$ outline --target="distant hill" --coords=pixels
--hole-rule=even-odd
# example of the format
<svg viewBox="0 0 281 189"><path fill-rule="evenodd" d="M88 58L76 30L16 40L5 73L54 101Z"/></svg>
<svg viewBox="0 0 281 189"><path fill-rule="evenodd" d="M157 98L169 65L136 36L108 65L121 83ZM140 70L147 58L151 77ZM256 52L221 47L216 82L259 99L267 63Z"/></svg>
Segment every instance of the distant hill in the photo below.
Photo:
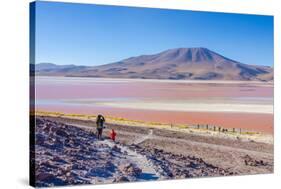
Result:
<svg viewBox="0 0 281 189"><path fill-rule="evenodd" d="M245 64L232 60L210 50L206 48L178 48L174 49L170 49L153 55L143 55L122 60L114 63L106 64L101 66L85 67L70 65L64 67L62 66L57 67L53 64L47 65L37 64L39 72L35 72L40 75L54 75L88 77L128 78L159 79L192 80L254 80L269 81L273 80L273 68L266 66L262 66Z"/></svg>
<svg viewBox="0 0 281 189"><path fill-rule="evenodd" d="M90 67L85 66L67 65L58 65L51 63L40 63L35 65L35 71L36 75L65 75L69 73L75 72L85 69Z"/></svg>

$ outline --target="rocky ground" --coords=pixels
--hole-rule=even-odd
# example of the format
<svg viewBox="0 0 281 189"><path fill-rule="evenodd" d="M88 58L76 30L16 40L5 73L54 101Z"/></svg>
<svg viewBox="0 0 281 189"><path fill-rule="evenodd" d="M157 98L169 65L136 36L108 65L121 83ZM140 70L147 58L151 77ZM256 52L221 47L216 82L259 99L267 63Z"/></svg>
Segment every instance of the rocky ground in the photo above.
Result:
<svg viewBox="0 0 281 189"><path fill-rule="evenodd" d="M124 147L117 147L120 145L108 140L98 140L93 133L89 130L43 119L36 119L36 129L35 164L36 186L40 187L45 186L82 184L101 183L108 183L126 181L133 181L145 179L141 169L134 161L132 157L128 156L129 152L124 150ZM160 177L155 173L150 178L157 179Z"/></svg>
<svg viewBox="0 0 281 189"><path fill-rule="evenodd" d="M94 122L62 118L48 117L36 117L36 125L35 166L36 186L44 186L82 184L91 184L121 182L157 180L181 178L186 178L210 176L221 176L243 174L273 173L273 146L270 144L251 142L246 142L200 136L160 129L153 129L142 127L136 127L107 124L104 133L104 139L100 141L95 136ZM117 142L113 142L107 136L110 128L114 128L117 132Z"/></svg>

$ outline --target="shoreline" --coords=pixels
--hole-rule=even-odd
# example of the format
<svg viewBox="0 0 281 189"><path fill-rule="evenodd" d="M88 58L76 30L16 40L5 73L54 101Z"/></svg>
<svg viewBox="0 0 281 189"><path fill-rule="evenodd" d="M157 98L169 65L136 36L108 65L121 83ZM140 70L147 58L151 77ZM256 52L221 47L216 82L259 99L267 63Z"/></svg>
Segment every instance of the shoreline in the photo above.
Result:
<svg viewBox="0 0 281 189"><path fill-rule="evenodd" d="M124 82L145 82L172 83L191 83L210 84L265 84L265 86L270 85L274 85L274 81L249 81L229 80L181 80L161 79L148 79L128 78L118 78L98 77L91 77L71 76L57 76L41 75L37 75L33 78L42 78L40 79L49 78L69 78L86 80L88 79L101 80L105 80L112 81L112 80Z"/></svg>
<svg viewBox="0 0 281 189"><path fill-rule="evenodd" d="M273 134L259 132L251 130L236 130L234 131L228 128L227 132L219 132L217 127L216 129L210 125L206 127L206 125L199 125L176 124L166 124L154 122L148 122L136 120L132 120L116 117L107 116L106 121L109 124L114 124L122 126L122 125L132 127L153 128L158 129L162 129L170 131L174 131L191 134L201 136L212 137L245 141L252 141L265 143L269 144L273 144ZM67 114L59 112L34 111L35 116L42 116L58 118L63 118L77 120L86 121L90 121L94 122L96 118L96 115L82 114ZM220 128L223 129L225 128Z"/></svg>

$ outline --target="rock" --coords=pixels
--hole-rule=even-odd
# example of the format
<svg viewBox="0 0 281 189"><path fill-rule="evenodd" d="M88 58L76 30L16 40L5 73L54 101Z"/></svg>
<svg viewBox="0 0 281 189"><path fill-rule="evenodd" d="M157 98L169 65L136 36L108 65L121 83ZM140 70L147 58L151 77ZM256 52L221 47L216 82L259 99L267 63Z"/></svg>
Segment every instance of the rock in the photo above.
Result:
<svg viewBox="0 0 281 189"><path fill-rule="evenodd" d="M77 169L78 170L85 170L86 168L86 167L80 164L73 164L71 169L73 170Z"/></svg>
<svg viewBox="0 0 281 189"><path fill-rule="evenodd" d="M265 166L266 165L262 160L258 161L260 160L256 160L248 155L246 155L242 158L244 159L244 164L247 166Z"/></svg>
<svg viewBox="0 0 281 189"><path fill-rule="evenodd" d="M120 148L115 145L112 147L112 150L117 152L121 152L121 148Z"/></svg>
<svg viewBox="0 0 281 189"><path fill-rule="evenodd" d="M52 145L50 147L53 149L58 151L63 150L64 144L63 146L63 142L58 139L56 139Z"/></svg>
<svg viewBox="0 0 281 189"><path fill-rule="evenodd" d="M61 172L66 175L67 173L71 171L72 166L70 165L65 165L65 166L61 168Z"/></svg>
<svg viewBox="0 0 281 189"><path fill-rule="evenodd" d="M58 129L58 127L56 126L52 126L50 130L51 130L51 133L55 133Z"/></svg>
<svg viewBox="0 0 281 189"><path fill-rule="evenodd" d="M121 172L126 175L137 176L141 174L142 172L142 170L136 166L131 163L128 164L122 165L121 165L118 167Z"/></svg>
<svg viewBox="0 0 281 189"><path fill-rule="evenodd" d="M107 161L104 166L105 169L109 170L114 171L115 167L115 166L112 162L108 161Z"/></svg>
<svg viewBox="0 0 281 189"><path fill-rule="evenodd" d="M117 178L112 181L114 182L127 182L130 180L128 178L124 176L119 176L121 177L117 177Z"/></svg>
<svg viewBox="0 0 281 189"><path fill-rule="evenodd" d="M36 125L39 125L40 126L44 124L44 119L41 119L37 118L36 121Z"/></svg>
<svg viewBox="0 0 281 189"><path fill-rule="evenodd" d="M64 137L68 137L68 133L66 132L62 129L58 129L56 132L56 136L57 135Z"/></svg>
<svg viewBox="0 0 281 189"><path fill-rule="evenodd" d="M52 160L57 162L64 163L64 164L68 162L66 161L60 157L58 156L54 156Z"/></svg>
<svg viewBox="0 0 281 189"><path fill-rule="evenodd" d="M54 165L52 161L48 160L49 161L45 161L40 163L42 165L40 166L45 166L47 168L51 168L56 169L57 167L58 166Z"/></svg>
<svg viewBox="0 0 281 189"><path fill-rule="evenodd" d="M45 151L44 154L45 155L49 156L53 156L53 154L48 151Z"/></svg>
<svg viewBox="0 0 281 189"><path fill-rule="evenodd" d="M189 178L190 176L190 175L189 171L185 171L181 176L181 178Z"/></svg>
<svg viewBox="0 0 281 189"><path fill-rule="evenodd" d="M49 133L51 128L51 125L49 124L44 124L43 130L45 133Z"/></svg>
<svg viewBox="0 0 281 189"><path fill-rule="evenodd" d="M44 172L41 173L37 174L36 176L36 180L43 181L44 181L50 180L56 177L52 174Z"/></svg>
<svg viewBox="0 0 281 189"><path fill-rule="evenodd" d="M36 143L36 145L44 145L45 141L45 136L43 134L37 133L35 137Z"/></svg>
<svg viewBox="0 0 281 189"><path fill-rule="evenodd" d="M195 169L199 166L198 165L192 162L190 162L190 164L188 166Z"/></svg>
<svg viewBox="0 0 281 189"><path fill-rule="evenodd" d="M198 162L200 163L204 163L205 162L201 159L203 158L199 158Z"/></svg>

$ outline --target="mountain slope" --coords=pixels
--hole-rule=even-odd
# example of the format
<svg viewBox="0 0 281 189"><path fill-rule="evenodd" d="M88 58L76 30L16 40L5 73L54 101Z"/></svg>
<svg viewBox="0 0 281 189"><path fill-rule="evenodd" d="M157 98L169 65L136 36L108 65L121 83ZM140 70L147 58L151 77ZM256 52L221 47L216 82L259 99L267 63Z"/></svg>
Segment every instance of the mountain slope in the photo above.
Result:
<svg viewBox="0 0 281 189"><path fill-rule="evenodd" d="M273 68L266 66L262 66L243 64L220 55L206 48L177 48L164 51L157 54L149 55L144 55L133 57L117 62L95 67L88 67L80 69L74 69L62 75L67 76L98 77L123 78L132 78L155 79L173 79L196 80L259 80L268 81L273 80Z"/></svg>
<svg viewBox="0 0 281 189"><path fill-rule="evenodd" d="M76 72L85 69L90 67L85 66L67 65L58 65L51 63L40 63L35 65L35 73L38 75L65 75L69 73Z"/></svg>

